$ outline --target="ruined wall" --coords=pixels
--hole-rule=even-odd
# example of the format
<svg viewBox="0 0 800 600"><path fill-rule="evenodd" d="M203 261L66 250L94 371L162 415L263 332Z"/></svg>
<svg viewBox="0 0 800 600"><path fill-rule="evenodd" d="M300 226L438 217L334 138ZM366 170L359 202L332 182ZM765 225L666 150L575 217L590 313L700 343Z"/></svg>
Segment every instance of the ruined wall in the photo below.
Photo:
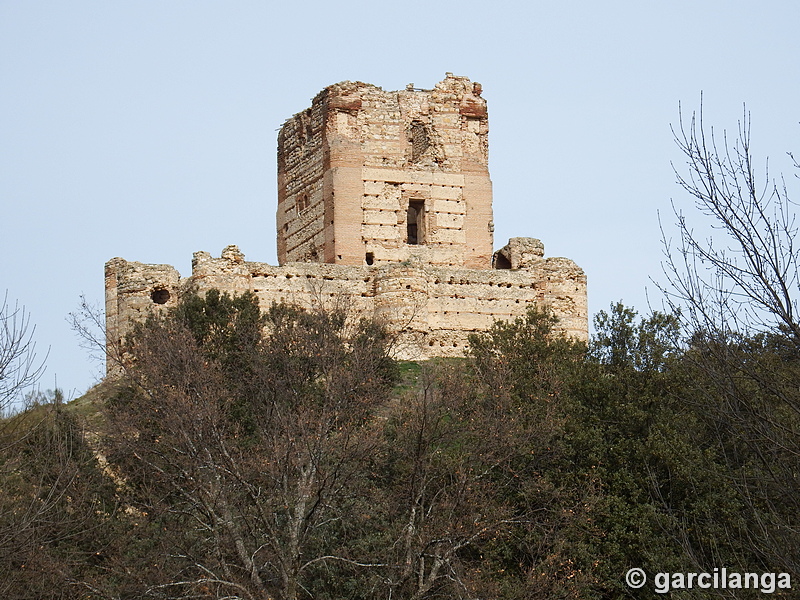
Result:
<svg viewBox="0 0 800 600"><path fill-rule="evenodd" d="M281 128L278 140L278 184L277 239L279 260L281 264L288 261L324 262L325 222L325 204L323 200L323 179L325 168L323 145L323 131L326 125L325 105L317 102L312 107L296 115Z"/></svg>
<svg viewBox="0 0 800 600"><path fill-rule="evenodd" d="M480 84L449 74L431 90L419 90L411 84L403 91L387 92L371 84L347 82L331 85L314 98L311 107L287 120L278 137L278 188L277 231L279 267L248 261L235 245L227 247L218 259L205 252L195 252L191 276L184 279L169 265L147 265L116 258L106 264L106 316L109 354L135 323L149 313L174 306L181 294L193 288L201 292L214 288L233 294L254 291L264 309L279 301L310 308L346 303L355 315L375 315L397 335L396 357L410 359L462 355L469 333L487 331L495 320L523 316L531 305L549 305L566 333L584 341L588 336L586 276L578 266L566 258L544 258L544 244L533 238L515 238L493 255L492 187L488 170L488 118Z"/></svg>
<svg viewBox="0 0 800 600"><path fill-rule="evenodd" d="M310 261L352 265L386 264L416 257L428 264L489 268L492 250L492 198L488 167L488 116L480 85L466 78L449 75L432 90L421 90L409 85L406 90L388 92L370 84L347 82L329 86L314 99L311 107L288 120L280 130L278 146L278 194L277 227L279 264Z"/></svg>
<svg viewBox="0 0 800 600"><path fill-rule="evenodd" d="M108 361L107 368L109 372L114 357L119 357L119 344L130 332L135 323L142 321L152 312L167 309L176 305L183 285L179 272L173 266L161 264L145 264L127 261L121 258L114 258L105 264L105 293L106 339Z"/></svg>
<svg viewBox="0 0 800 600"><path fill-rule="evenodd" d="M416 360L439 356L462 356L469 333L485 331L496 321L522 316L533 305L549 305L559 317L561 330L578 339L587 339L586 279L582 270L570 260L562 258L545 258L540 254L527 255L524 268L503 270L452 268L425 264L418 261L367 266L303 263L294 263L278 267L263 263L245 261L244 255L234 246L228 246L217 259L206 252L194 253L192 276L182 279L172 267L128 262L117 257L106 265L107 313L111 322L117 323L117 315L124 315L123 324L142 318L150 309L159 310L170 306L187 289L196 289L201 292L214 288L237 294L253 291L265 310L274 302L286 302L309 308L325 308L343 303L357 315L372 315L382 320L398 337L395 357ZM108 335L124 335L128 327L113 326ZM530 240L528 245L544 250L539 240ZM167 292L169 299L162 303L159 291Z"/></svg>

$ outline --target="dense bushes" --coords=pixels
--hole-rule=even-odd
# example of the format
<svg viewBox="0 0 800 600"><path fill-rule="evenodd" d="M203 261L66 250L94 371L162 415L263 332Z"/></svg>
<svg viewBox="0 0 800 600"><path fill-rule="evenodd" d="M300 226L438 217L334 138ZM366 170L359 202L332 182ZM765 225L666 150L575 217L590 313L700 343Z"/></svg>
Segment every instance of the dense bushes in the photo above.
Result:
<svg viewBox="0 0 800 600"><path fill-rule="evenodd" d="M262 314L253 295L232 297L212 291L204 297L189 296L167 317L149 319L129 340L125 376L105 390L87 440L76 412L60 405L36 408L5 422L0 494L0 555L10 597L119 598L407 598L618 598L629 594L622 577L631 566L650 571L697 571L729 566L768 571L789 569L796 559L795 416L786 403L797 399L797 356L780 336L718 340L717 351L749 357L721 388L719 371L708 370L708 345L684 346L676 318L658 313L644 319L618 304L596 318L596 336L588 347L560 336L547 312L535 312L472 337L466 359L431 362L407 371L402 382L390 353L392 340L380 325L342 310L306 311L279 304Z"/></svg>

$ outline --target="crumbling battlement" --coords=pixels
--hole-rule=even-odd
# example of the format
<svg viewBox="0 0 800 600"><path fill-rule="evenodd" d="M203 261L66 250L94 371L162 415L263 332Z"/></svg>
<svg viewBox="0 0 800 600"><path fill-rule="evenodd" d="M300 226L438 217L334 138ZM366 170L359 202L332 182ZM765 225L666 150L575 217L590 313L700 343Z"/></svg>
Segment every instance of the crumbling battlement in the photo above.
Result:
<svg viewBox="0 0 800 600"><path fill-rule="evenodd" d="M345 82L330 86L315 97L310 108L288 119L278 137L278 185L277 236L280 267L248 261L235 245L226 247L218 259L205 252L195 252L191 276L184 278L170 265L148 265L116 258L105 264L107 344L115 345L149 312L170 308L190 288L203 292L213 288L233 294L254 291L264 309L276 301L312 308L344 302L358 314L378 316L398 337L396 357L410 359L462 355L469 333L486 331L495 320L523 316L531 305L549 305L566 333L581 340L589 337L585 273L572 261L564 258L545 258L543 242L530 238L512 238L506 246L493 253L492 195L488 169L488 116L480 84L449 74L431 90L419 90L410 83L404 91L388 92L370 84Z"/></svg>
<svg viewBox="0 0 800 600"><path fill-rule="evenodd" d="M585 274L569 259L536 257L525 269L504 270L449 268L412 261L382 265L357 266L305 263L292 263L279 267L257 262L247 262L237 247L229 245L218 259L205 252L194 253L192 276L182 279L172 267L131 262L116 258L106 264L107 315L109 334L124 337L134 319L140 319L151 309L157 310L173 306L184 290L193 289L202 292L215 288L236 294L253 291L264 308L275 302L284 302L306 307L325 307L343 302L358 314L377 316L399 335L397 358L420 359L436 356L461 356L469 334L487 330L496 319L506 319L524 315L527 309L536 304L550 306L560 318L562 330L579 339L586 339ZM541 247L539 240L529 241Z"/></svg>

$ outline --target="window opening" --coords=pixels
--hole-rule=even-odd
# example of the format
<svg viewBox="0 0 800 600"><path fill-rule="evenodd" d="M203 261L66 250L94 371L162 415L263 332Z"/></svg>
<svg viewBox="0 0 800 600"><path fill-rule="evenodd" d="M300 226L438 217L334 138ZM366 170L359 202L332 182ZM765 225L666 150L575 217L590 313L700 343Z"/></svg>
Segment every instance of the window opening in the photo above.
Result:
<svg viewBox="0 0 800 600"><path fill-rule="evenodd" d="M417 245L424 244L424 200L410 200L407 215L407 244L412 245Z"/></svg>

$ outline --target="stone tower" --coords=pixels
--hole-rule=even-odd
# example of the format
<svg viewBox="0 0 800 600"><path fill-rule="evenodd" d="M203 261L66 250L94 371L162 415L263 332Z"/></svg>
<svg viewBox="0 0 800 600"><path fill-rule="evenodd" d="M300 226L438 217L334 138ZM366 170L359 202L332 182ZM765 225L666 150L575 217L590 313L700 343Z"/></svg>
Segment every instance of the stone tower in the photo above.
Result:
<svg viewBox="0 0 800 600"><path fill-rule="evenodd" d="M397 263L414 258L423 264L478 269L491 268L493 242L492 194L488 168L488 123L486 102L481 96L481 85L450 73L432 90L415 89L411 83L404 91L385 91L371 84L344 82L329 86L315 97L310 108L289 119L280 130L278 141L278 187L277 234L279 263L316 262L358 266Z"/></svg>
<svg viewBox="0 0 800 600"><path fill-rule="evenodd" d="M588 339L586 274L570 259L544 256L544 245L536 238L514 238L493 254L492 192L488 169L488 118L480 84L449 74L431 90L407 89L387 92L371 84L347 82L330 85L315 97L310 108L293 116L283 125L278 138L278 176L277 241L280 266L248 261L236 246L227 246L217 259L205 251L194 252L191 275L183 277L170 265L146 264L115 258L106 263L106 332L110 358L137 321L176 305L184 292L217 289L230 294L254 293L264 309L281 302L312 309L343 301L356 315L377 317L395 338L395 357L416 360L439 356L462 356L471 334L488 330L494 322L523 316L533 306L548 306L559 319L559 329L576 339ZM109 358L108 371L113 372L115 362Z"/></svg>

